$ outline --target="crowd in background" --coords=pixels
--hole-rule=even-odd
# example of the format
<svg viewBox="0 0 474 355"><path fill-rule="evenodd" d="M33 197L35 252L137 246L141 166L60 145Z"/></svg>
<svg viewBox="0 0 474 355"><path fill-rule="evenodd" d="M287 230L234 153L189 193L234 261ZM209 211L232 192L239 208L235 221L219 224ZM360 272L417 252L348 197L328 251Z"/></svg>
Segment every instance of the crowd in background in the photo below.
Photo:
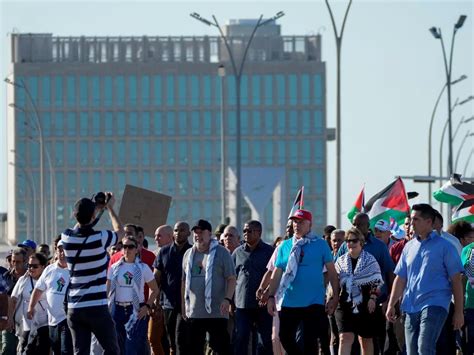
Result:
<svg viewBox="0 0 474 355"><path fill-rule="evenodd" d="M111 193L107 205L98 207L91 199L83 198L73 206L77 225L56 236L52 247L26 239L7 255L7 267L0 270L0 300L8 305L8 313L0 322L2 331L1 354L183 354L406 354L474 354L474 227L465 221L452 224L444 232L442 215L427 204L414 205L405 220L404 233L395 235L389 222L384 220L371 221L365 213L358 213L347 231L328 225L320 236L312 230L312 213L301 208L290 216L284 236L277 237L271 246L262 240L263 226L258 220L250 220L242 226L220 225L214 230L208 221L201 219L192 224L185 221L159 226L155 232L156 250L150 251L142 227L134 224L122 224L114 210L114 199ZM93 228L102 209L107 210L112 228L100 231Z"/></svg>

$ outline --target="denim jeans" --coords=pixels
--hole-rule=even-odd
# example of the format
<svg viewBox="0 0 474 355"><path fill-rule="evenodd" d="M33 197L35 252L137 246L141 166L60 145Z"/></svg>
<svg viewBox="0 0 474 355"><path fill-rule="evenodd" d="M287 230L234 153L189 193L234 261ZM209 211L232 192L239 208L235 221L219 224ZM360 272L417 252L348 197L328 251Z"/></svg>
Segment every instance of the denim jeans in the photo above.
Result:
<svg viewBox="0 0 474 355"><path fill-rule="evenodd" d="M272 328L272 318L267 311L266 308L246 309L241 309L237 308L235 314L234 343L234 352L236 355L245 354L247 351L251 332L254 324L255 324L258 336L260 340L257 346L257 354L262 355L260 354L271 355L272 353L272 342L271 338Z"/></svg>
<svg viewBox="0 0 474 355"><path fill-rule="evenodd" d="M448 314L448 313L443 307L435 306L429 306L421 311L414 313L407 313L405 321L405 333L407 353L409 355L436 355L436 343Z"/></svg>
<svg viewBox="0 0 474 355"><path fill-rule="evenodd" d="M118 355L119 351L116 332L113 319L110 314L107 306L93 306L95 307L72 308L68 309L67 321L71 331L75 355L89 355L91 348L91 334L94 334L104 350L104 355Z"/></svg>
<svg viewBox="0 0 474 355"><path fill-rule="evenodd" d="M148 327L148 316L136 321L131 334L127 335L125 328L125 326L133 312L133 306L122 306L116 305L113 316L115 324L120 352L123 355L146 354Z"/></svg>
<svg viewBox="0 0 474 355"><path fill-rule="evenodd" d="M55 355L73 355L72 339L70 331L65 318L64 320L55 326L49 326L49 336L53 353Z"/></svg>

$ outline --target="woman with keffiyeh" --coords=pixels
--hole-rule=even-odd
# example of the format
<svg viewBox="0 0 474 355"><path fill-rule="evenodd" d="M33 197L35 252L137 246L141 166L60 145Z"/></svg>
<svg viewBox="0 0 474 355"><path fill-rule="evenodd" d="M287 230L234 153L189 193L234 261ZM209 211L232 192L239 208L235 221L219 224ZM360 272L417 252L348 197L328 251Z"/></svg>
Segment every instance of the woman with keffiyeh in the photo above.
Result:
<svg viewBox="0 0 474 355"><path fill-rule="evenodd" d="M372 339L375 333L374 324L376 324L374 312L377 306L376 304L377 294L379 289L383 283L380 268L375 258L369 253L362 249L365 240L363 234L356 228L352 228L346 232L345 240L349 251L337 259L336 266L336 270L339 275L341 293L338 306L335 313L336 321L339 332L339 355L350 354L355 335L358 335L362 350L362 354L373 354L374 351Z"/></svg>
<svg viewBox="0 0 474 355"><path fill-rule="evenodd" d="M158 288L153 274L150 268L138 258L137 240L134 237L128 236L123 239L123 244L124 256L109 269L107 277L107 287L109 298L109 304L112 316L115 322L118 339L118 344L122 355L142 354L146 353L148 316L149 311L158 294ZM152 292L151 293L146 304L144 300L144 289L145 281Z"/></svg>

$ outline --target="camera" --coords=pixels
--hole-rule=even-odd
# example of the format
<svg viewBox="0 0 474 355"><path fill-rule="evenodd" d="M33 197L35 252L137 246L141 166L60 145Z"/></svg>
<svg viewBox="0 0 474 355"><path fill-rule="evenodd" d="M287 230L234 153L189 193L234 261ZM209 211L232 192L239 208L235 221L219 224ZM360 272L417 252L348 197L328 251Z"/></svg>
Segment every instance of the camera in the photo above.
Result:
<svg viewBox="0 0 474 355"><path fill-rule="evenodd" d="M111 194L109 193L99 192L94 195L94 201L97 206L103 208L108 202L111 196Z"/></svg>

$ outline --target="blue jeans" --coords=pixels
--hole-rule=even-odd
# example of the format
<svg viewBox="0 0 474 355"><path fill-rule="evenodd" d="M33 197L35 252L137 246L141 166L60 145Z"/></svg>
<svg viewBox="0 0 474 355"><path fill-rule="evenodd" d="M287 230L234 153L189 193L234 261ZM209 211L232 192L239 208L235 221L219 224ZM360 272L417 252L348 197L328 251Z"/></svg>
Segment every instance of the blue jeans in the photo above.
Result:
<svg viewBox="0 0 474 355"><path fill-rule="evenodd" d="M127 337L125 326L133 312L133 306L123 306L115 305L113 317L117 334L119 348L122 355L146 354L148 327L148 317L136 321L131 334Z"/></svg>
<svg viewBox="0 0 474 355"><path fill-rule="evenodd" d="M414 313L407 313L405 321L405 333L407 353L409 355L436 355L436 343L448 314L448 313L443 307L435 306L429 306L421 311Z"/></svg>
<svg viewBox="0 0 474 355"><path fill-rule="evenodd" d="M272 355L272 339L271 341L272 325L273 320L266 308L246 309L241 309L237 308L235 314L234 337L233 341L234 345L234 353L238 355L247 353L250 334L254 325L256 326L257 333L260 341L257 347L257 354L262 355Z"/></svg>
<svg viewBox="0 0 474 355"><path fill-rule="evenodd" d="M55 355L72 355L73 353L72 339L70 331L65 318L64 320L55 326L49 326L49 336L53 353Z"/></svg>

